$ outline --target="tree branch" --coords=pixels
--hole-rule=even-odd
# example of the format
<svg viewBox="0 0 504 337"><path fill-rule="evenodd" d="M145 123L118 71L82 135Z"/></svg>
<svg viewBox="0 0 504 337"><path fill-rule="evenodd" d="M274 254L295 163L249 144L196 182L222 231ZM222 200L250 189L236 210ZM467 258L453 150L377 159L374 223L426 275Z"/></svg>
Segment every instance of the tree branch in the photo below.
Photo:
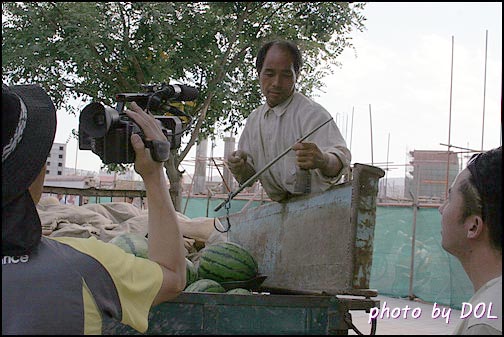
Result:
<svg viewBox="0 0 504 337"><path fill-rule="evenodd" d="M286 2L282 2L279 7L275 10L268 16L264 18L262 22L258 25L256 31L257 31L256 36L256 38L259 38L259 34L261 29L266 22L268 21L282 9L282 7L286 6L287 4Z"/></svg>
<svg viewBox="0 0 504 337"><path fill-rule="evenodd" d="M202 106L201 111L196 124L192 133L191 132L191 137L187 145L184 150L180 154L176 166L178 167L181 162L182 162L189 152L192 147L195 143L199 135L201 127L204 121L209 107L212 100L213 94L209 93Z"/></svg>
<svg viewBox="0 0 504 337"><path fill-rule="evenodd" d="M109 69L114 76L118 79L122 87L126 90L131 90L131 87L128 81L123 77L121 73L117 71L114 67L107 62L103 56L98 51L95 45L90 42L91 41L85 41L88 46L93 52L97 57L100 62L105 68Z"/></svg>
<svg viewBox="0 0 504 337"><path fill-rule="evenodd" d="M123 45L125 50L130 50L130 53L127 53L130 55L129 59L131 60L133 67L135 71L135 78L138 83L145 83L145 75L142 69L139 61L129 44L130 39L129 32L129 15L123 11L123 7L119 6L120 11L120 15L124 33L123 38Z"/></svg>
<svg viewBox="0 0 504 337"><path fill-rule="evenodd" d="M208 88L218 84L225 76L230 66L237 58L240 52L236 54L231 61L228 61L229 56L237 40L244 23L245 19L248 15L247 9L249 5L248 1L246 4L246 10L238 17L237 28L234 35L231 37L228 48L222 57L220 63L222 66L218 68L217 74L209 83ZM213 95L209 89L209 94L205 100L196 124L193 131L189 142L183 151L179 154L179 160L177 164L181 163L188 153L191 148L195 143L199 135L201 127L204 121L213 96Z"/></svg>

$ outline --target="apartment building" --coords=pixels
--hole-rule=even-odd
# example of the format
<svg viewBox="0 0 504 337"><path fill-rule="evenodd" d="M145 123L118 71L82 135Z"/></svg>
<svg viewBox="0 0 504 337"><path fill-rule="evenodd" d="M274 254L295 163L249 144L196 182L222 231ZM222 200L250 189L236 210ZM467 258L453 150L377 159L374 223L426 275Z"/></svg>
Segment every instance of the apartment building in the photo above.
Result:
<svg viewBox="0 0 504 337"><path fill-rule="evenodd" d="M64 175L66 159L66 143L53 143L53 145L47 159L47 163L46 174L48 176L60 176Z"/></svg>

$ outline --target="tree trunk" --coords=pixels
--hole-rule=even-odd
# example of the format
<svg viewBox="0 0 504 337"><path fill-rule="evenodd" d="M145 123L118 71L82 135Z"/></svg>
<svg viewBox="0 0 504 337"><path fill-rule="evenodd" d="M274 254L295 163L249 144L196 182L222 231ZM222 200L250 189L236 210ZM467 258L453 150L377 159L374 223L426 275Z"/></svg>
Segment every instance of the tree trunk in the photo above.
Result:
<svg viewBox="0 0 504 337"><path fill-rule="evenodd" d="M165 162L165 170L167 175L170 182L170 187L169 191L174 207L177 212L181 212L182 208L181 206L182 202L182 192L183 188L182 183L182 175L183 173L178 170L175 166L175 161L173 157L173 151L172 154L167 162Z"/></svg>

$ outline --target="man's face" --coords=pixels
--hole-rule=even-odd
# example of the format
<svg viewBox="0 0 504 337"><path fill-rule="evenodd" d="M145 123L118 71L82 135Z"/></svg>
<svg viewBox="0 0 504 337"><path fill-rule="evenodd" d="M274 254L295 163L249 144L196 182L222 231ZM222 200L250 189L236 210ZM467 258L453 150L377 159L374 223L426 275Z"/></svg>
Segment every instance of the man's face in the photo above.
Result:
<svg viewBox="0 0 504 337"><path fill-rule="evenodd" d="M45 163L39 174L33 183L31 184L29 188L29 192L35 204L38 204L42 195L43 191L43 185L45 177L47 165L47 163Z"/></svg>
<svg viewBox="0 0 504 337"><path fill-rule="evenodd" d="M261 90L266 99L269 106L274 107L282 103L293 93L297 79L293 64L293 59L289 52L274 45L267 52L259 77Z"/></svg>
<svg viewBox="0 0 504 337"><path fill-rule="evenodd" d="M449 190L448 197L444 203L438 208L442 216L441 222L442 228L441 234L442 236L442 246L446 251L455 256L461 256L467 248L466 244L467 234L469 223L466 222L471 218L463 219L463 212L464 202L462 194L459 190L461 183L469 179L470 173L468 169L465 169L458 174Z"/></svg>

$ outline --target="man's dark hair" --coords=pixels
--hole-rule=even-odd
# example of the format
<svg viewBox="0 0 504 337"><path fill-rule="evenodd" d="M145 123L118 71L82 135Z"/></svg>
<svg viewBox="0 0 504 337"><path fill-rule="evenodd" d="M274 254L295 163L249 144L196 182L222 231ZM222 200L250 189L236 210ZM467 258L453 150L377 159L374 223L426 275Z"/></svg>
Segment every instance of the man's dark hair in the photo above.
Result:
<svg viewBox="0 0 504 337"><path fill-rule="evenodd" d="M460 222L464 222L469 216L473 215L477 215L482 216L482 202L478 192L476 188L472 182L468 179L461 181L459 187L459 191L462 195L463 199L463 206L462 213L460 218Z"/></svg>
<svg viewBox="0 0 504 337"><path fill-rule="evenodd" d="M299 75L301 67L303 62L301 53L298 47L295 43L289 41L281 40L275 40L266 43L262 46L258 52L256 59L256 69L259 75L262 69L265 57L269 49L274 45L279 47L284 50L288 51L291 54L293 62L294 70L297 76Z"/></svg>
<svg viewBox="0 0 504 337"><path fill-rule="evenodd" d="M468 180L472 186L461 186L460 190L464 199L464 219L473 214L481 215L482 219L489 228L491 244L496 249L502 252L502 152L502 146L488 151L476 154L471 158L466 167L471 173Z"/></svg>

